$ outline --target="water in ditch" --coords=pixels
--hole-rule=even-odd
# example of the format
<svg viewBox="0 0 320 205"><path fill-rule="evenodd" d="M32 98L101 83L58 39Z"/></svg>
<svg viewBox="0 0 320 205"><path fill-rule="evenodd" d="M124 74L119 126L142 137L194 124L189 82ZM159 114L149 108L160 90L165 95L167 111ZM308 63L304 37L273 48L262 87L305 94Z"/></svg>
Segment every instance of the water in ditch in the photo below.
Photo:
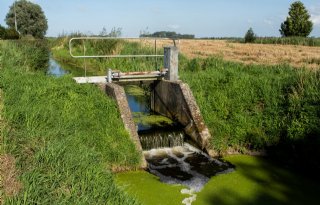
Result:
<svg viewBox="0 0 320 205"><path fill-rule="evenodd" d="M83 68L81 68L74 66L70 66L61 62L59 62L56 60L51 56L50 55L49 61L49 65L47 71L47 75L59 77L69 74L73 76L85 76L85 73ZM86 74L88 76L93 75L93 73L87 71Z"/></svg>
<svg viewBox="0 0 320 205"><path fill-rule="evenodd" d="M143 153L148 164L148 172L158 176L161 181L168 184L181 184L188 188L181 190L181 194L185 194L190 195L181 202L184 204L192 204L196 199L196 195L211 178L216 175L228 173L234 171L234 166L227 162L212 158L207 154L196 147L191 145L189 137L184 133L183 128L179 123L153 112L150 108L149 86L129 85L124 86L126 93L128 102L135 122L138 129L139 138L143 149Z"/></svg>

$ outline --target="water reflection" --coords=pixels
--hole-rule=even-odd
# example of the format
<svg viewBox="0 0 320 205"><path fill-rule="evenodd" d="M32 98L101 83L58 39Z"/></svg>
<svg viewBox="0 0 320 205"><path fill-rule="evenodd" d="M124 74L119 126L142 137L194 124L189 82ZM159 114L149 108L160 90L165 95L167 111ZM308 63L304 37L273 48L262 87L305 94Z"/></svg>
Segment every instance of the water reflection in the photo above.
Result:
<svg viewBox="0 0 320 205"><path fill-rule="evenodd" d="M60 77L69 73L69 72L64 69L60 64L51 57L50 56L49 62L49 66L47 72L48 75L57 76L55 77Z"/></svg>

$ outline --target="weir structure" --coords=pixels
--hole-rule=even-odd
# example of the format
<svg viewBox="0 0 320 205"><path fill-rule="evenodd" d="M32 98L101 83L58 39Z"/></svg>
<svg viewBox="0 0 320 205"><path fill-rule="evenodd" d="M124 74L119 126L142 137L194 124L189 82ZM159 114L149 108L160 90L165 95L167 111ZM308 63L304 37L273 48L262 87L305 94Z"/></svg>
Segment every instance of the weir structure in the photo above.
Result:
<svg viewBox="0 0 320 205"><path fill-rule="evenodd" d="M189 86L185 83L179 80L179 69L178 67L179 63L178 59L179 49L175 46L164 46L164 55L151 55L154 56L162 56L164 68L160 71L136 72L131 72L123 73L119 71L112 71L112 69L108 69L108 74L105 76L81 77L75 77L74 80L78 83L93 83L98 85L100 89L104 91L109 96L115 99L125 127L129 133L137 149L142 152L142 147L139 138L137 128L133 120L124 89L121 85L122 82L144 82L148 81L151 87L151 109L157 113L179 122L184 128L185 132L200 149L210 154L210 146L209 141L211 136L207 127L201 115L200 110ZM143 156L142 159L141 167L145 169L147 165ZM73 57L71 50L71 38L70 43L70 53Z"/></svg>

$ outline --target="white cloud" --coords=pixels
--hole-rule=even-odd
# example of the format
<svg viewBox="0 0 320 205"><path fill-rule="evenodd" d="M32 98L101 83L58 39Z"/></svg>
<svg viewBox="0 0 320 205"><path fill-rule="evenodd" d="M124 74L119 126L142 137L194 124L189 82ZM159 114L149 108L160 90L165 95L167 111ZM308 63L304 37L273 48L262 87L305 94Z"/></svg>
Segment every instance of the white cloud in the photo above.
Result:
<svg viewBox="0 0 320 205"><path fill-rule="evenodd" d="M248 19L247 22L249 24L251 24L255 22L251 19Z"/></svg>
<svg viewBox="0 0 320 205"><path fill-rule="evenodd" d="M312 16L311 19L314 24L314 25L319 26L320 26L320 15L316 16Z"/></svg>
<svg viewBox="0 0 320 205"><path fill-rule="evenodd" d="M316 5L318 6L314 6L310 8L311 20L314 24L316 26L320 26L320 5Z"/></svg>
<svg viewBox="0 0 320 205"><path fill-rule="evenodd" d="M168 25L166 26L170 29L176 30L180 28L180 25L172 24L174 25Z"/></svg>
<svg viewBox="0 0 320 205"><path fill-rule="evenodd" d="M273 21L269 19L265 19L264 22L266 24L272 26L273 25Z"/></svg>

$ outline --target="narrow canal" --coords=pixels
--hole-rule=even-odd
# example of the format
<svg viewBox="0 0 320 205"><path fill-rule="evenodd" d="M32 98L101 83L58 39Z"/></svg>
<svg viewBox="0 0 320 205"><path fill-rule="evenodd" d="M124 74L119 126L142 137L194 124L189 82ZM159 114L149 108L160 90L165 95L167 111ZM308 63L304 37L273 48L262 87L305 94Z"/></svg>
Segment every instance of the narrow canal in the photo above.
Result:
<svg viewBox="0 0 320 205"><path fill-rule="evenodd" d="M133 118L136 124L141 144L144 150L143 154L148 164L148 171L158 177L163 182L169 184L179 184L184 185L187 189L182 189L182 193L190 195L183 200L183 204L190 204L196 200L196 195L213 176L232 172L235 168L229 163L220 161L211 157L193 145L190 139L185 133L182 126L179 123L153 112L150 108L151 103L150 92L152 92L149 85L141 84L139 85L125 85L125 89L129 105L132 112Z"/></svg>
<svg viewBox="0 0 320 205"><path fill-rule="evenodd" d="M189 205L196 200L196 193L201 191L204 186L214 175L225 174L233 171L234 167L232 164L215 159L194 146L189 137L185 134L181 125L177 122L164 116L159 115L151 110L150 85L146 84L129 84L124 86L127 98L132 114L134 121L136 124L145 159L148 163L148 172L158 177L161 182L168 184L177 184L182 185L181 194L186 195L180 203ZM83 76L85 74L78 71L82 69L73 69L63 66L52 58L50 58L47 74L60 77L67 74Z"/></svg>

